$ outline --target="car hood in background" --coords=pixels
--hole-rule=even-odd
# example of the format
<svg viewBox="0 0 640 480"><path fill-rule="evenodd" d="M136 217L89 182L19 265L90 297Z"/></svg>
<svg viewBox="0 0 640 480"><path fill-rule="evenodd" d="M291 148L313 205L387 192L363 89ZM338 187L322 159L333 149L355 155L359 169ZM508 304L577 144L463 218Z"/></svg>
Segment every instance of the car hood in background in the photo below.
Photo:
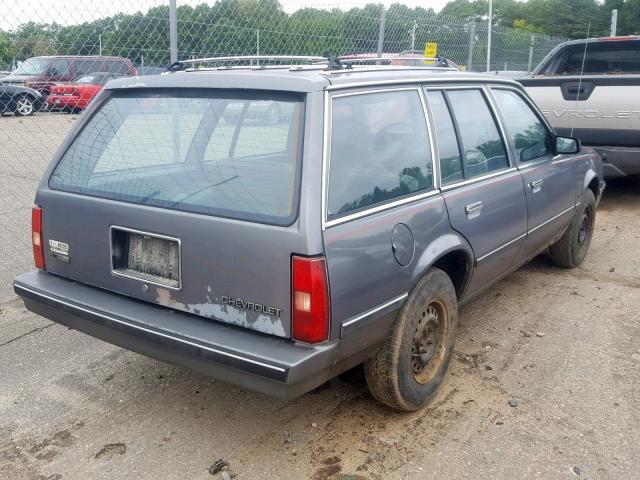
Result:
<svg viewBox="0 0 640 480"><path fill-rule="evenodd" d="M1 82L4 83L12 84L16 85L20 85L24 84L28 82L32 82L41 81L41 77L37 76L23 75L10 75L2 78Z"/></svg>

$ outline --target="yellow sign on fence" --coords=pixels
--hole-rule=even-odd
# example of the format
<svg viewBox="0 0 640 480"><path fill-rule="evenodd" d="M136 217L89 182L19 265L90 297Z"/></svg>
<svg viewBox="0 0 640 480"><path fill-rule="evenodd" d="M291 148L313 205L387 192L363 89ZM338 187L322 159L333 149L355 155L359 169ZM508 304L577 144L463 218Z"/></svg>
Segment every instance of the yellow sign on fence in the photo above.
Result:
<svg viewBox="0 0 640 480"><path fill-rule="evenodd" d="M434 42L429 42L425 44L424 53L424 57L427 58L435 58L437 55L437 48L438 44ZM432 61L425 60L424 63L427 64L434 64L434 62Z"/></svg>

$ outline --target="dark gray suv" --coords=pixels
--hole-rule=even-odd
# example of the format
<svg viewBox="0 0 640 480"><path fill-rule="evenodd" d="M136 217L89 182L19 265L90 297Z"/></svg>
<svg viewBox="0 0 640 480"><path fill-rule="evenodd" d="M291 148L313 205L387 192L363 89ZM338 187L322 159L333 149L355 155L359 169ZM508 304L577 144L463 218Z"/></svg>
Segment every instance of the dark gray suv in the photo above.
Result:
<svg viewBox="0 0 640 480"><path fill-rule="evenodd" d="M33 250L37 269L16 278L13 286L31 311L114 344L251 389L286 397L300 395L362 362L372 394L383 403L402 410L418 409L434 394L446 373L453 349L459 305L550 247L553 263L570 269L584 260L592 235L596 210L604 186L600 157L573 139L558 137L519 85L508 80L433 67L342 66L334 60L324 65L198 69L112 81L83 115L57 153L38 188L33 214Z"/></svg>

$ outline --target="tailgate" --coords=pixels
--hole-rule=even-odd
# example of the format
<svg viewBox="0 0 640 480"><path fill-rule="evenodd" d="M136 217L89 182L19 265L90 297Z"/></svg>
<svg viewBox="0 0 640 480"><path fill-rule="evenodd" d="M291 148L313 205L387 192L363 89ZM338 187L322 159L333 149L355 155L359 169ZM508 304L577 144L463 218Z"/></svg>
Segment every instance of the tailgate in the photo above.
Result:
<svg viewBox="0 0 640 480"><path fill-rule="evenodd" d="M640 108L629 100L640 96L640 75L625 75L615 76L594 75L585 77L573 76L560 76L545 78L524 79L520 80L530 95L554 128L561 134L570 135L573 129L573 135L579 138L587 145L636 146L640 145Z"/></svg>
<svg viewBox="0 0 640 480"><path fill-rule="evenodd" d="M286 228L247 223L201 215L186 215L181 212L139 205L131 205L98 198L86 197L48 190L39 193L37 201L43 208L43 234L47 271L68 278L159 305L280 336L290 337L290 252L303 251L304 243L294 226ZM56 253L60 244L66 244L67 256Z"/></svg>
<svg viewBox="0 0 640 480"><path fill-rule="evenodd" d="M290 337L291 253L306 251L305 235L298 227L297 215L300 177L299 172L303 99L290 94L211 92L190 92L116 92L108 97L85 123L38 193L36 202L42 208L44 245L48 272L165 307L283 337Z"/></svg>

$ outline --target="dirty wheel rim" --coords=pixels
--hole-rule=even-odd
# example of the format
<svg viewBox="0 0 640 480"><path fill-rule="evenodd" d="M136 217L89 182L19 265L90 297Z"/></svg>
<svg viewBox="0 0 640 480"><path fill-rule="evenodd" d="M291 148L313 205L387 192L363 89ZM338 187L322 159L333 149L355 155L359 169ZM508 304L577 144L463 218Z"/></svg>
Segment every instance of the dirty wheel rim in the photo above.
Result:
<svg viewBox="0 0 640 480"><path fill-rule="evenodd" d="M412 341L411 352L411 366L415 380L419 383L424 384L432 380L442 363L446 348L446 339L449 327L449 319L446 307L442 301L433 299L419 315Z"/></svg>
<svg viewBox="0 0 640 480"><path fill-rule="evenodd" d="M25 115L29 115L32 113L33 109L33 103L28 98L24 97L17 101L17 109L20 114Z"/></svg>
<svg viewBox="0 0 640 480"><path fill-rule="evenodd" d="M582 215L577 237L577 245L579 250L581 251L588 246L591 236L593 220L592 219L592 209L588 207Z"/></svg>

